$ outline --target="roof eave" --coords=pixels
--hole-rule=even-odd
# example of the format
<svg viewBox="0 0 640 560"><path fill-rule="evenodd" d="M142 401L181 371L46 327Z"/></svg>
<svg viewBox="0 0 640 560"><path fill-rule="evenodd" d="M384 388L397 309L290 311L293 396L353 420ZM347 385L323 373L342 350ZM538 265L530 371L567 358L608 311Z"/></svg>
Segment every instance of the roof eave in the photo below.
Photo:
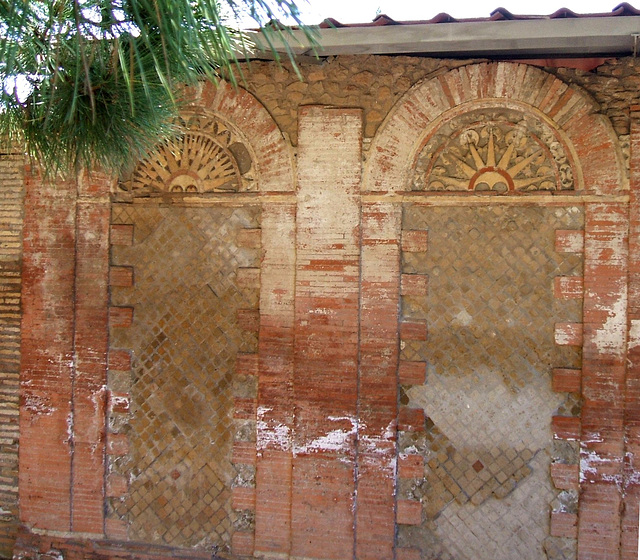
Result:
<svg viewBox="0 0 640 560"><path fill-rule="evenodd" d="M321 57L351 54L368 54L442 56L505 56L513 57L532 56L575 56L620 55L633 53L635 42L640 34L640 17L628 16L613 17L548 19L505 21L492 21L399 25L375 27L346 27L334 29L318 29L316 54ZM302 31L293 29L288 40L290 49L297 55L314 54L313 47ZM257 45L262 45L260 33L250 35ZM282 52L286 50L283 45L276 42L276 48Z"/></svg>

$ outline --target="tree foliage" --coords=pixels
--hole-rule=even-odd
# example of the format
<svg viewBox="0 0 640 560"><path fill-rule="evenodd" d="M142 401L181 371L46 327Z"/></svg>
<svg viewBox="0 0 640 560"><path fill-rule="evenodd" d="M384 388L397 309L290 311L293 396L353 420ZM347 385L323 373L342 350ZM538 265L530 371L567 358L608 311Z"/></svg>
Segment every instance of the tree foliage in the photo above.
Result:
<svg viewBox="0 0 640 560"><path fill-rule="evenodd" d="M215 80L222 75L234 81L238 62L237 53L243 54L248 47L246 37L226 25L226 21L250 17L259 27L282 17L301 25L311 38L311 31L301 24L298 8L292 0L178 0L0 0L0 133L11 141L22 142L28 153L48 171L100 167L113 173L128 167L157 143L174 133L174 124L184 87L203 79ZM278 25L265 25L266 43L283 42L287 29Z"/></svg>

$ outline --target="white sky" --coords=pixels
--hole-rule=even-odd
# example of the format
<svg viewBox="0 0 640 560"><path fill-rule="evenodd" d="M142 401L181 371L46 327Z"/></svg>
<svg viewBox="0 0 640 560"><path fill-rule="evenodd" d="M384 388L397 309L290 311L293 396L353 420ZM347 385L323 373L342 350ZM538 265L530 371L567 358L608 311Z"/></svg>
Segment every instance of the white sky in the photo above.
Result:
<svg viewBox="0 0 640 560"><path fill-rule="evenodd" d="M331 17L343 23L362 23L371 21L376 15L377 11L399 21L420 20L428 20L441 12L445 12L456 18L489 17L491 12L498 7L503 7L515 14L540 15L548 15L563 7L569 8L577 13L602 13L611 12L623 0L454 0L298 0L297 4L303 14L303 21L308 24L318 24L326 18ZM630 0L630 4L637 8L640 4L639 0Z"/></svg>

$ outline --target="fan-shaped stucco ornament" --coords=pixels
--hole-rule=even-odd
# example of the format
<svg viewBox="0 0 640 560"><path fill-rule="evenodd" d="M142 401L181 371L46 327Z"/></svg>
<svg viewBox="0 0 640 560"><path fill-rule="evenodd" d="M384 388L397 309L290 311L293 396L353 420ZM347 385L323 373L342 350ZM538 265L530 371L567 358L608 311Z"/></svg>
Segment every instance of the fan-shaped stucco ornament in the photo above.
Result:
<svg viewBox="0 0 640 560"><path fill-rule="evenodd" d="M232 127L227 125L220 120L204 114L186 115L179 124L182 133L159 146L155 152L139 162L128 180L121 183L121 189L132 192L136 196L147 196L154 193L189 194L228 193L252 191L258 189L254 177L253 161L248 148Z"/></svg>
<svg viewBox="0 0 640 560"><path fill-rule="evenodd" d="M417 157L411 190L420 191L489 191L502 194L513 192L541 191L561 191L574 189L573 160L559 133L533 114L502 107L470 110L447 121L429 135Z"/></svg>

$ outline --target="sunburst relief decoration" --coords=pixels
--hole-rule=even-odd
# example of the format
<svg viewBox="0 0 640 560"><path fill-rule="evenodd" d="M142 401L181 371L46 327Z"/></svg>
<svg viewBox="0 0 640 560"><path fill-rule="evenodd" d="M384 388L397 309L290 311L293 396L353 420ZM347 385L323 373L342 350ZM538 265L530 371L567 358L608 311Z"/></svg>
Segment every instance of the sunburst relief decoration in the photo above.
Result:
<svg viewBox="0 0 640 560"><path fill-rule="evenodd" d="M245 145L229 127L214 119L201 115L193 115L179 123L183 133L158 147L156 151L139 163L134 170L129 179L121 183L121 189L132 192L135 196L149 196L155 193L186 194L229 193L255 190L252 159Z"/></svg>
<svg viewBox="0 0 640 560"><path fill-rule="evenodd" d="M514 192L574 190L574 179L570 160L557 132L537 118L508 109L485 109L466 113L448 122L437 130L426 142L417 159L411 190L492 192L502 194Z"/></svg>

